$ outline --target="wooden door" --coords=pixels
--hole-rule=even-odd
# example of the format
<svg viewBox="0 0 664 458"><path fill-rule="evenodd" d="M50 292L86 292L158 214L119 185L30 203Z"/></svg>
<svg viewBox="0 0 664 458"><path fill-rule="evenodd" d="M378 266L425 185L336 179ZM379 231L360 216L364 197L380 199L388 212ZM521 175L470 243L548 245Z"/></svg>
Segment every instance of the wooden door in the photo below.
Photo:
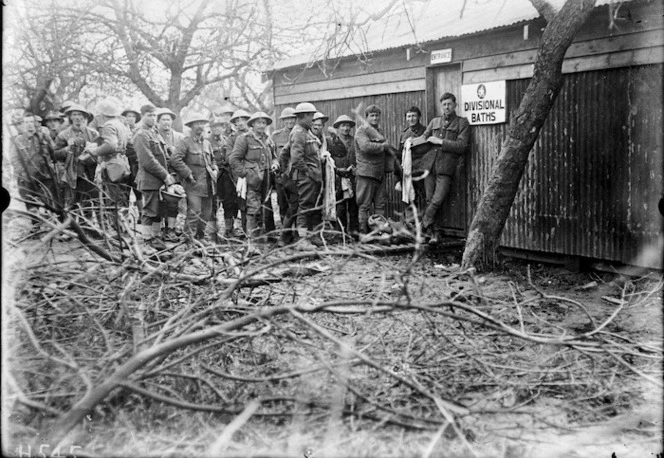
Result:
<svg viewBox="0 0 664 458"><path fill-rule="evenodd" d="M460 164L455 175L451 190L447 197L442 210L442 222L446 233L450 235L465 236L467 232L468 177L469 157L465 157L460 160ZM461 89L462 79L461 68L459 64L431 67L427 68L427 109L428 121L442 115L439 100L443 93L449 92L455 95L457 100L457 114L462 114L458 112L462 105L461 96Z"/></svg>

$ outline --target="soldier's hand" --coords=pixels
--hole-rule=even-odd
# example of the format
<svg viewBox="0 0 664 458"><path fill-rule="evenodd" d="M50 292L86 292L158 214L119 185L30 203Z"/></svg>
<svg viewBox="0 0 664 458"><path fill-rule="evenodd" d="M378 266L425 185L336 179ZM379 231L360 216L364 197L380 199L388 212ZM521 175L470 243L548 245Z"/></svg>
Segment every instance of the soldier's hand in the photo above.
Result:
<svg viewBox="0 0 664 458"><path fill-rule="evenodd" d="M193 184L197 183L196 182L196 180L193 175L194 174L190 175L187 179L187 181Z"/></svg>
<svg viewBox="0 0 664 458"><path fill-rule="evenodd" d="M440 138L433 136L431 136L427 138L427 142L439 145L442 144L442 140Z"/></svg>
<svg viewBox="0 0 664 458"><path fill-rule="evenodd" d="M176 183L174 178L169 174L164 181L165 185L168 186L172 185Z"/></svg>

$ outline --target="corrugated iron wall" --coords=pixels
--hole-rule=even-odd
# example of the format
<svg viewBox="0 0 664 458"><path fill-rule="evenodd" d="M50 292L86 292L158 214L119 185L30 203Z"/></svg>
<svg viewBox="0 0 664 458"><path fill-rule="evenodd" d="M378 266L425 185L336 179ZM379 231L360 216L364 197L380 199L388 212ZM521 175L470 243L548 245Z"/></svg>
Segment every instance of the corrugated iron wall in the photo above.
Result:
<svg viewBox="0 0 664 458"><path fill-rule="evenodd" d="M641 246L655 242L662 229L662 220L657 211L657 203L662 194L663 169L662 64L569 74L531 155L500 243L506 247L626 262L632 261ZM507 127L503 125L473 126L471 156L465 161L468 193L466 231L469 226L500 149ZM404 110L411 106L425 107L425 92L402 93L316 102L316 108L330 117L330 125L340 114L348 114L359 105L377 104L383 111L381 122L391 143L396 144L404 124ZM528 79L507 81L507 100L510 113L516 109L529 83ZM404 210L399 194L391 191L388 200L388 216ZM392 191L395 185L391 177L387 185Z"/></svg>
<svg viewBox="0 0 664 458"><path fill-rule="evenodd" d="M533 151L505 228L501 244L509 247L627 262L633 259L642 245L655 242L662 229L662 221L657 212L657 203L662 193L663 168L662 155L662 65L644 66L569 74ZM473 130L473 148L469 181L469 224L500 149L500 143L506 131L506 125L496 126L476 126ZM513 113L527 87L529 80L508 81L508 107Z"/></svg>
<svg viewBox="0 0 664 458"><path fill-rule="evenodd" d="M417 106L425 113L425 91L420 91L351 98L336 100L318 101L314 103L318 110L330 118L326 126L330 126L338 116L345 114L354 118L353 111L362 103L361 113L363 117L365 107L371 104L376 104L381 110L381 126L389 142L397 147L400 134L405 125L405 110L412 106ZM394 191L395 182L393 174L390 174L387 182L388 190L387 216L393 217L403 210L400 193ZM285 106L277 106L274 113L280 113Z"/></svg>

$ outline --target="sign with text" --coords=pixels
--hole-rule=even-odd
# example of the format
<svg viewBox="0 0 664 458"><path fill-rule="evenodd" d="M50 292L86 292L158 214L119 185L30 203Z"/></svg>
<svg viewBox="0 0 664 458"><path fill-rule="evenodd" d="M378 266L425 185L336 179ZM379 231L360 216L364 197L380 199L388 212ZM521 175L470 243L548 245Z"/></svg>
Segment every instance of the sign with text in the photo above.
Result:
<svg viewBox="0 0 664 458"><path fill-rule="evenodd" d="M452 58L452 48L437 50L432 51L430 58L431 58L430 63L432 64L447 63L451 62Z"/></svg>
<svg viewBox="0 0 664 458"><path fill-rule="evenodd" d="M461 89L463 105L462 110L463 114L467 117L471 125L491 124L506 123L506 81L497 81L474 84L462 85Z"/></svg>

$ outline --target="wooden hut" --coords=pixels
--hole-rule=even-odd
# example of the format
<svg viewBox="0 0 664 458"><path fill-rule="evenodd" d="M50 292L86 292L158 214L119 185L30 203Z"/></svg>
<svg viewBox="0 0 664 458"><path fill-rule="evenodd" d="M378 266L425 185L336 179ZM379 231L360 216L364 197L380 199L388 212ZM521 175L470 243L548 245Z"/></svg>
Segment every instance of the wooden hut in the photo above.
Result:
<svg viewBox="0 0 664 458"><path fill-rule="evenodd" d="M656 267L658 262L637 260L641 248L661 242L663 221L656 207L662 195L663 162L662 75L664 59L664 6L660 0L637 0L618 4L600 1L566 53L563 69L566 81L536 144L502 236L501 247L514 253L566 258L602 260ZM439 114L438 98L443 91L457 94L459 114L476 117L472 130L472 150L457 172L454 189L444 208L444 224L447 234L464 237L501 147L509 118L519 104L531 77L539 43L546 23L527 0L479 2L433 1L412 3L404 14L392 15L372 24L363 37L367 45L364 53L311 62L311 56L298 56L279 63L271 73L276 111L306 100L333 119L359 106L374 103L383 109L382 125L393 145L405 126L404 111L412 105L421 107L426 122ZM497 94L492 115L472 113L478 94L488 89ZM403 210L398 193L391 192L387 209L392 216ZM391 189L395 179L388 178Z"/></svg>

